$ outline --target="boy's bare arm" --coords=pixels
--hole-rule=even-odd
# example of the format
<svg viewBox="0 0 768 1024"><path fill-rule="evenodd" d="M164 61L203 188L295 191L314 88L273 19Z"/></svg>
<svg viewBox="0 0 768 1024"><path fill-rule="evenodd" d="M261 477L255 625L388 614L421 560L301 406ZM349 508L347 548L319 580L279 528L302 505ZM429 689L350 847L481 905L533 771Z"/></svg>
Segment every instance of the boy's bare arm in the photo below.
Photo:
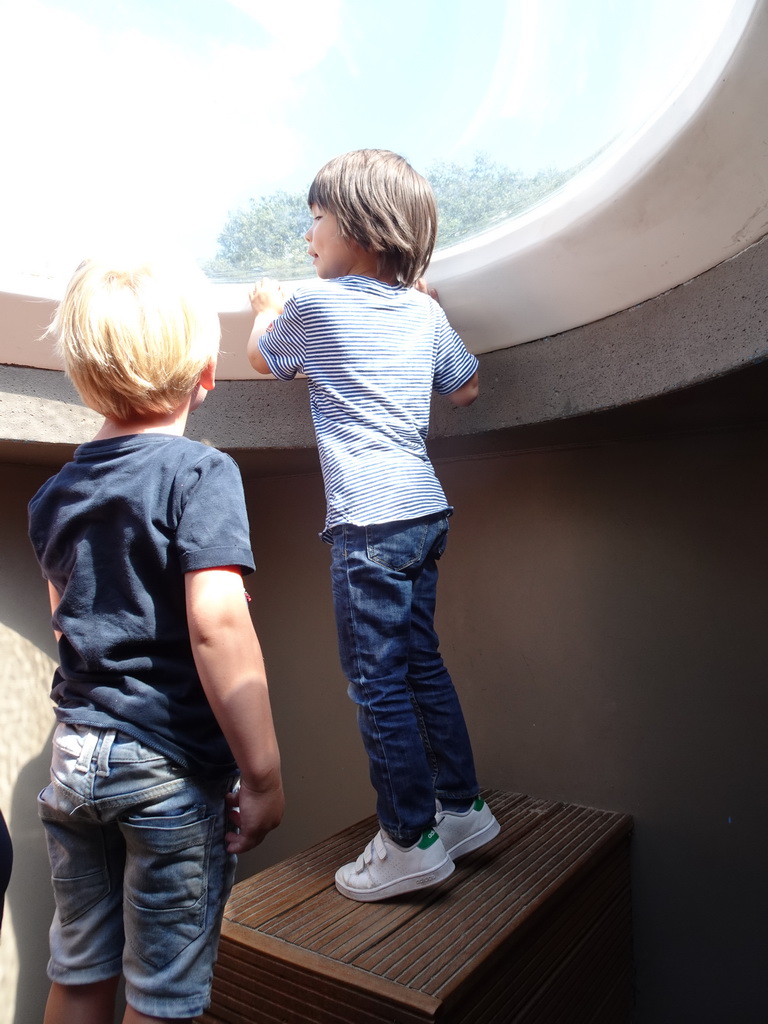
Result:
<svg viewBox="0 0 768 1024"><path fill-rule="evenodd" d="M271 373L258 345L258 340L265 332L274 318L282 312L285 299L283 292L278 282L266 278L260 280L249 293L249 298L252 310L256 314L254 323L247 346L247 356L254 369L263 374Z"/></svg>
<svg viewBox="0 0 768 1024"><path fill-rule="evenodd" d="M60 602L60 596L50 581L48 581L48 587L50 607L52 617L55 612ZM55 638L57 642L60 640L62 635L60 631L54 629Z"/></svg>
<svg viewBox="0 0 768 1024"><path fill-rule="evenodd" d="M474 375L459 388L448 395L452 403L457 406L469 406L475 401L479 393L479 377L476 371Z"/></svg>
<svg viewBox="0 0 768 1024"><path fill-rule="evenodd" d="M470 405L477 399L479 392L479 378L476 371L475 374L459 388L448 395L452 403L457 406L465 407ZM415 285L416 289L428 295L439 303L440 302L439 295L436 289L429 287L425 278L420 278Z"/></svg>
<svg viewBox="0 0 768 1024"><path fill-rule="evenodd" d="M185 576L188 625L195 662L208 700L241 771L240 793L229 798L231 830L226 835L228 852L240 854L258 845L282 818L284 803L278 747L273 725L266 675L260 646L252 625L239 570L232 568L192 571Z"/></svg>

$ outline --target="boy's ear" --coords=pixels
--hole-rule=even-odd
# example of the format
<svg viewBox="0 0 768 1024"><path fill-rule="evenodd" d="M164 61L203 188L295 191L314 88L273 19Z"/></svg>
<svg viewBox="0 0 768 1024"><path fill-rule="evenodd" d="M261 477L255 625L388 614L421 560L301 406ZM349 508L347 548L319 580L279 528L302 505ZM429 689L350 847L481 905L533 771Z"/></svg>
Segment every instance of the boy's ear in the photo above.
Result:
<svg viewBox="0 0 768 1024"><path fill-rule="evenodd" d="M211 391L215 389L215 378L217 361L214 356L202 371L199 382L201 387L206 391Z"/></svg>

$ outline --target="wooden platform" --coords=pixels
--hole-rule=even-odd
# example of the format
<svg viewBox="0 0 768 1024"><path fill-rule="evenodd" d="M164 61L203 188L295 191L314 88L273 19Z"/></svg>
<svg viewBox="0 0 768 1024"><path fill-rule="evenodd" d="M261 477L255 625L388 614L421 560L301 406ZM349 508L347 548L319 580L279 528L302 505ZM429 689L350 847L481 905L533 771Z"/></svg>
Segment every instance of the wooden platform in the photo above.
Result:
<svg viewBox="0 0 768 1024"><path fill-rule="evenodd" d="M503 828L491 844L459 861L453 875L437 889L366 905L345 899L334 889L333 876L339 864L355 858L377 829L375 818L368 819L235 886L226 912L210 1010L200 1020L202 1024L410 1024L624 1024L631 1021L632 983L629 866L630 817L624 815L493 791L484 792Z"/></svg>

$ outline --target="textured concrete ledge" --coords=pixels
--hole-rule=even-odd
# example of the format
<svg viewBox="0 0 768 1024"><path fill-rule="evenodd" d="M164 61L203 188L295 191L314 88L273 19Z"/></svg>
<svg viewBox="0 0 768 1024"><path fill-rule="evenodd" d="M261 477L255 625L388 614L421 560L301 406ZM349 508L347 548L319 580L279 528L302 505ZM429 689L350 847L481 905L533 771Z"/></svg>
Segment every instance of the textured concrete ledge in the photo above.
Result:
<svg viewBox="0 0 768 1024"><path fill-rule="evenodd" d="M604 319L540 341L490 353L481 357L482 397L473 407L455 412L437 403L433 417L433 435L471 434L569 418L615 408L695 385L758 362L768 356L768 236L741 254L665 294Z"/></svg>
<svg viewBox="0 0 768 1024"><path fill-rule="evenodd" d="M481 399L468 409L456 409L445 399L434 400L432 438L441 455L469 449L461 442L474 437L473 451L496 449L516 432L542 424L566 424L590 414L619 409L708 382L761 363L768 357L768 236L735 257L687 283L653 299L605 319L565 333L481 356ZM302 469L317 464L304 458L315 448L304 382L253 381L223 381L190 421L188 434L237 453L263 453L272 468ZM82 405L62 372L3 365L0 369L0 458L13 461L55 462L73 446L91 436L100 420Z"/></svg>

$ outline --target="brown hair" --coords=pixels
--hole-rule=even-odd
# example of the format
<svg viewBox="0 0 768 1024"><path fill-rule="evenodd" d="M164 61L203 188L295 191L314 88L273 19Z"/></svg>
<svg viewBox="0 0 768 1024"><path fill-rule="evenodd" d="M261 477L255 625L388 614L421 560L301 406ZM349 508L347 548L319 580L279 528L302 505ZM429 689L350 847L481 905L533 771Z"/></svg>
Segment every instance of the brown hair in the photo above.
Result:
<svg viewBox="0 0 768 1024"><path fill-rule="evenodd" d="M362 149L333 158L318 172L309 190L308 203L335 215L341 235L377 255L379 273L383 278L392 277L409 288L424 274L433 253L437 230L436 202L430 184L402 157L388 150Z"/></svg>

